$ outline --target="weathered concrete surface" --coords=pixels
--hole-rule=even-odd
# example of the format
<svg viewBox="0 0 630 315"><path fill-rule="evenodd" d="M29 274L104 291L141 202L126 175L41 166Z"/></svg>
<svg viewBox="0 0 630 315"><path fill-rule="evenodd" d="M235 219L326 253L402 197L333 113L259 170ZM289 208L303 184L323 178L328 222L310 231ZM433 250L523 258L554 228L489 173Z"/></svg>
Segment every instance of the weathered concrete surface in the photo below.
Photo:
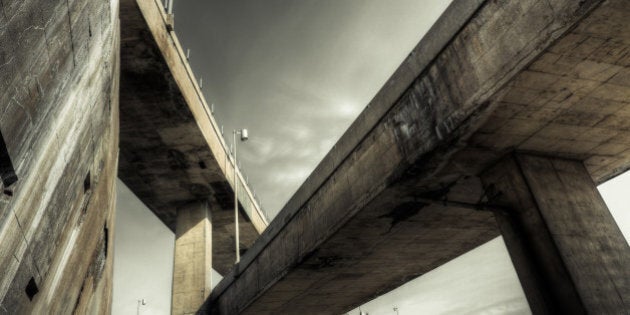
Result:
<svg viewBox="0 0 630 315"><path fill-rule="evenodd" d="M118 52L117 1L59 0L3 0L0 4L0 128L8 155L2 154L3 193L0 198L0 314L31 314L108 313L111 301L112 237L114 218L118 136ZM7 172L17 175L12 180Z"/></svg>
<svg viewBox="0 0 630 315"><path fill-rule="evenodd" d="M469 141L468 146L478 150L495 152L500 154L515 150L543 153L552 156L561 156L583 161L597 185L630 169L630 106L630 29L627 24L630 14L630 7L626 1L608 1L603 4L556 42L545 50L504 88L504 96L492 98L498 100L497 107L485 124ZM473 79L464 76L462 80Z"/></svg>
<svg viewBox="0 0 630 315"><path fill-rule="evenodd" d="M195 314L198 309L209 295L211 290L212 260L212 221L208 202L198 202L180 207L177 211L176 234L173 275L171 314L177 315L186 314Z"/></svg>
<svg viewBox="0 0 630 315"><path fill-rule="evenodd" d="M210 196L219 203L220 207L212 207L213 227L214 268L222 274L227 273L235 261L234 244L233 192L233 162L219 128L213 118L173 31L168 31L166 15L159 0L122 0L121 5L122 43L121 95L121 136L120 177L131 190L168 226L174 231L176 210L179 206L195 201L206 199ZM247 185L243 184L243 176L239 173L239 202L242 208L240 225L242 248L247 249L268 224L264 216Z"/></svg>
<svg viewBox="0 0 630 315"><path fill-rule="evenodd" d="M583 161L597 184L630 168L630 129L626 121L630 91L627 81L630 35L626 22L630 19L630 8L625 1L462 1L454 2L310 176L239 264L215 289L201 311L219 314L321 314L342 313L446 262L499 234L492 214L453 206L457 202L477 206L489 201L477 175L514 150L523 150Z"/></svg>
<svg viewBox="0 0 630 315"><path fill-rule="evenodd" d="M493 205L503 206L506 210L497 214L498 222L533 313L540 314L613 314L630 311L630 248L582 162L571 160L519 154L507 158L482 174L485 186L492 187L494 197L491 201Z"/></svg>

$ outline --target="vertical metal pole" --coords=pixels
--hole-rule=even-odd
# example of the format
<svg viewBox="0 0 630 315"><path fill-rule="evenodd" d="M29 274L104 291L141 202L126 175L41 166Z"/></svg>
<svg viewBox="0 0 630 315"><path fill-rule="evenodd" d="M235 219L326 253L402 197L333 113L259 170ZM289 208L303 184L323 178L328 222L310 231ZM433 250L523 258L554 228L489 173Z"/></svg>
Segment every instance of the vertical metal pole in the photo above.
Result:
<svg viewBox="0 0 630 315"><path fill-rule="evenodd" d="M234 204L235 226L235 239L236 259L235 263L239 263L240 259L239 238L239 231L238 208L238 188L237 165L237 145L236 140L237 130L234 130L233 134L234 152Z"/></svg>
<svg viewBox="0 0 630 315"><path fill-rule="evenodd" d="M173 0L168 0L168 14L172 14L173 12Z"/></svg>

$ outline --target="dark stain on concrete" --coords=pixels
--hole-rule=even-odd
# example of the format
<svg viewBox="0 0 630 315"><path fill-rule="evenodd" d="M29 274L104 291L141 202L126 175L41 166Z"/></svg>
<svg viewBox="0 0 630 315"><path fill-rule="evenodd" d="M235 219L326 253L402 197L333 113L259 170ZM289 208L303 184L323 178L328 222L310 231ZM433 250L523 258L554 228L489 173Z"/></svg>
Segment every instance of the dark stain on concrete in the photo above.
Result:
<svg viewBox="0 0 630 315"><path fill-rule="evenodd" d="M429 199L438 201L441 200L445 200L447 195L450 191L452 187L457 183L455 182L450 182L452 183L444 184L440 185L440 187L436 189L420 193L416 197Z"/></svg>
<svg viewBox="0 0 630 315"><path fill-rule="evenodd" d="M198 184L196 183L190 185L189 190L192 195L203 198L207 197L211 194L211 190L206 186L202 184Z"/></svg>
<svg viewBox="0 0 630 315"><path fill-rule="evenodd" d="M90 190L91 186L91 173L89 170L85 178L83 183L84 193L86 193Z"/></svg>
<svg viewBox="0 0 630 315"><path fill-rule="evenodd" d="M34 297L39 291L39 290L34 278L32 277L31 277L25 289L25 293L26 293L30 301L32 301Z"/></svg>
<svg viewBox="0 0 630 315"><path fill-rule="evenodd" d="M169 151L168 149L168 157L169 165L172 170L176 170L180 169L184 170L189 168L189 165L187 160L185 154L180 151L174 149L170 149Z"/></svg>
<svg viewBox="0 0 630 315"><path fill-rule="evenodd" d="M4 187L8 187L15 183L18 179L14 169L13 164L10 158L9 154L4 138L0 132L0 176Z"/></svg>
<svg viewBox="0 0 630 315"><path fill-rule="evenodd" d="M216 181L210 183L210 185L215 194L214 195L221 208L225 210L233 209L234 205L233 194L232 190L227 181Z"/></svg>
<svg viewBox="0 0 630 315"><path fill-rule="evenodd" d="M405 202L396 206L393 210L386 214L379 216L379 218L391 218L391 224L389 230L385 234L389 233L393 228L394 226L403 221L406 221L413 216L419 213L421 209L429 204L427 203L411 201L412 202Z"/></svg>
<svg viewBox="0 0 630 315"><path fill-rule="evenodd" d="M315 270L315 271L324 269L334 267L338 265L342 262L343 258L337 255L331 255L329 256L325 256L317 257L311 260L311 259L307 260L308 262L303 265L306 269Z"/></svg>

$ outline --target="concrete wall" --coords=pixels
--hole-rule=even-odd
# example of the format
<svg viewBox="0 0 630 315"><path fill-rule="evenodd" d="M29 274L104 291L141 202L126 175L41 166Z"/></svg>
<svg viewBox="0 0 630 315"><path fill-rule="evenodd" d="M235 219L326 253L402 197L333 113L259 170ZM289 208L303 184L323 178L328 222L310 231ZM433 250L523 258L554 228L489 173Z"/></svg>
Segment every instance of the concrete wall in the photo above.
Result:
<svg viewBox="0 0 630 315"><path fill-rule="evenodd" d="M70 313L108 313L110 308L115 198L115 185L118 149L118 55L117 0L5 0L0 3L0 126L6 147L5 154L0 154L3 183L0 207L0 314L43 313L65 314Z"/></svg>

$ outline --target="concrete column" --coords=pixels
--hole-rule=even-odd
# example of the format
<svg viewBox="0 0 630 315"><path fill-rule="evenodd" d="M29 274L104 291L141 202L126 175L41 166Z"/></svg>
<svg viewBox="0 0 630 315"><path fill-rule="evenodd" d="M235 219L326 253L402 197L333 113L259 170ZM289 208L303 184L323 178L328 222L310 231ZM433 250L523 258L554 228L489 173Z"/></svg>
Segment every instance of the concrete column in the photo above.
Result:
<svg viewBox="0 0 630 315"><path fill-rule="evenodd" d="M579 161L527 155L514 155L504 160L481 175L492 204L505 206L506 211L495 215L501 231L531 308L534 314L620 314L630 310L630 249L583 164Z"/></svg>
<svg viewBox="0 0 630 315"><path fill-rule="evenodd" d="M176 233L172 296L172 314L176 315L183 314L195 314L210 293L211 287L212 247L210 210L206 201L179 208L177 212Z"/></svg>

